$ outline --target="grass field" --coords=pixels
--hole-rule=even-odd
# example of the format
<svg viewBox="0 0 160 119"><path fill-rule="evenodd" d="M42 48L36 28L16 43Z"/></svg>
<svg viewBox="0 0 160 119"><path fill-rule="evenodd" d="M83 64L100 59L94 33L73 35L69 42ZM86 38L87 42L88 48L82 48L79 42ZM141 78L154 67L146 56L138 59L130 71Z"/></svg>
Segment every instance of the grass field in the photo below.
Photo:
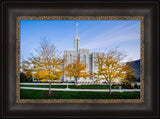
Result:
<svg viewBox="0 0 160 119"><path fill-rule="evenodd" d="M47 93L48 91L39 90L35 90L21 89L20 92L20 98L23 99L139 99L140 97L140 92L113 92L111 93L117 95L115 96L108 96L109 92L84 92L68 91L53 91L51 92L56 92L56 94L52 96L44 96L43 93Z"/></svg>
<svg viewBox="0 0 160 119"><path fill-rule="evenodd" d="M74 85L68 85L68 88L72 89L109 89L109 85L80 85L76 88L76 86ZM21 85L21 87L34 87L45 88L49 88L49 85ZM55 88L67 88L67 85L53 85L50 87ZM117 86L113 86L110 88L115 89L119 89L119 87Z"/></svg>

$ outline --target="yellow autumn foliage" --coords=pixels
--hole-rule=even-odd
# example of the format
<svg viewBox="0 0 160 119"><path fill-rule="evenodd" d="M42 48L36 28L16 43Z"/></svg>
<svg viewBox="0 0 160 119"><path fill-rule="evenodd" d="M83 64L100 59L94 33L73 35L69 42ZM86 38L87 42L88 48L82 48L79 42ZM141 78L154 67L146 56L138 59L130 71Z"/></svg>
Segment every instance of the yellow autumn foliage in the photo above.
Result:
<svg viewBox="0 0 160 119"><path fill-rule="evenodd" d="M89 72L88 70L87 72L87 64L85 64L79 60L77 60L79 59L75 60L71 63L70 63L64 67L64 73L66 77L74 77L76 81L77 82L79 78L84 78L85 79L91 76Z"/></svg>
<svg viewBox="0 0 160 119"><path fill-rule="evenodd" d="M59 80L63 74L63 71L61 65L65 60L65 59L59 57L55 48L54 45L49 45L48 42L44 41L40 43L40 50L38 52L38 56L33 56L29 59L27 61L23 61L22 66L23 71L27 77L32 77L30 76L34 75L34 79L39 79L44 82L44 81L51 80ZM32 74L30 73L28 72L32 72Z"/></svg>
<svg viewBox="0 0 160 119"><path fill-rule="evenodd" d="M105 80L109 83L115 82L115 80L120 79L126 79L128 73L130 72L130 74L134 75L134 73L132 71L132 67L131 67L125 63L124 63L121 61L125 58L125 54L124 56L121 52L115 50L111 50L109 51L105 54L106 53L103 53L97 57L95 63L98 68L97 72L94 73L94 79L95 77L96 81Z"/></svg>

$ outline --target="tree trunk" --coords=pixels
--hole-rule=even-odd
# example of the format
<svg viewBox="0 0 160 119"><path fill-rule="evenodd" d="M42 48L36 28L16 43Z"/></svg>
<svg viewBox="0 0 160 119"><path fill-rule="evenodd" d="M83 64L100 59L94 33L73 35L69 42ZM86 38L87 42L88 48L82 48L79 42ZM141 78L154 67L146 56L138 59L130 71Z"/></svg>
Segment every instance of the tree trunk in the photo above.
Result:
<svg viewBox="0 0 160 119"><path fill-rule="evenodd" d="M51 81L49 81L49 96L51 93Z"/></svg>
<svg viewBox="0 0 160 119"><path fill-rule="evenodd" d="M76 79L76 88L78 88L77 77Z"/></svg>
<svg viewBox="0 0 160 119"><path fill-rule="evenodd" d="M109 89L109 93L111 96L111 83L108 85L110 85Z"/></svg>

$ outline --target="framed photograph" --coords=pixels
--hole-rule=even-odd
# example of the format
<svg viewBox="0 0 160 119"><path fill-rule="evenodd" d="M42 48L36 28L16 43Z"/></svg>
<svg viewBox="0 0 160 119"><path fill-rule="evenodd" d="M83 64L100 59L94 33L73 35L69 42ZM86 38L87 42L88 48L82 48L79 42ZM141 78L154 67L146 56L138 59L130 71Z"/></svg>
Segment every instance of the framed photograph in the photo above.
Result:
<svg viewBox="0 0 160 119"><path fill-rule="evenodd" d="M118 3L96 2L85 3L79 2L58 3L54 2L41 4L42 3L18 3L18 4L6 2L3 5L3 29L3 90L2 94L3 98L3 117L12 116L31 116L74 117L88 117L99 116L103 117L112 116L143 116L158 117L158 72L159 68L158 55L159 52L158 47L158 2L149 3L128 3L122 4Z"/></svg>
<svg viewBox="0 0 160 119"><path fill-rule="evenodd" d="M127 16L42 16L38 17L28 16L17 16L17 49L17 64L19 71L17 74L17 79L16 86L17 103L123 103L144 103L144 74L143 70L144 54L144 18L141 16L133 16L135 17ZM47 38L35 39L43 35L45 36L45 31L48 35L55 34L60 34L55 37L51 36L52 41L48 41ZM71 34L74 30L73 24L75 27L74 48L72 48L73 41L66 39L73 39L72 36L67 38L63 36L66 35ZM89 38L80 39L80 34L81 34ZM83 27L87 30L81 31ZM80 28L78 30L78 23ZM101 32L97 33L99 29ZM71 32L65 32L71 30ZM39 43L40 47L37 47ZM38 101L34 99L40 99Z"/></svg>

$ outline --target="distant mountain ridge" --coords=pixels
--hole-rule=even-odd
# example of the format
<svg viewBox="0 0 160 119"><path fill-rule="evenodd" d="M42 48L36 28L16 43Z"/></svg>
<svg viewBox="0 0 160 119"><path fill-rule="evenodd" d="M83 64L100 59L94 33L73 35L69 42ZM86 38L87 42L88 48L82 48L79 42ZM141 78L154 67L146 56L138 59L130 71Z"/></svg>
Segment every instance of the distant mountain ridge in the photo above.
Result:
<svg viewBox="0 0 160 119"><path fill-rule="evenodd" d="M134 72L136 76L134 77L139 78L140 78L140 58L139 60L131 61L132 62L127 62L127 65L131 66L133 69L132 71Z"/></svg>

